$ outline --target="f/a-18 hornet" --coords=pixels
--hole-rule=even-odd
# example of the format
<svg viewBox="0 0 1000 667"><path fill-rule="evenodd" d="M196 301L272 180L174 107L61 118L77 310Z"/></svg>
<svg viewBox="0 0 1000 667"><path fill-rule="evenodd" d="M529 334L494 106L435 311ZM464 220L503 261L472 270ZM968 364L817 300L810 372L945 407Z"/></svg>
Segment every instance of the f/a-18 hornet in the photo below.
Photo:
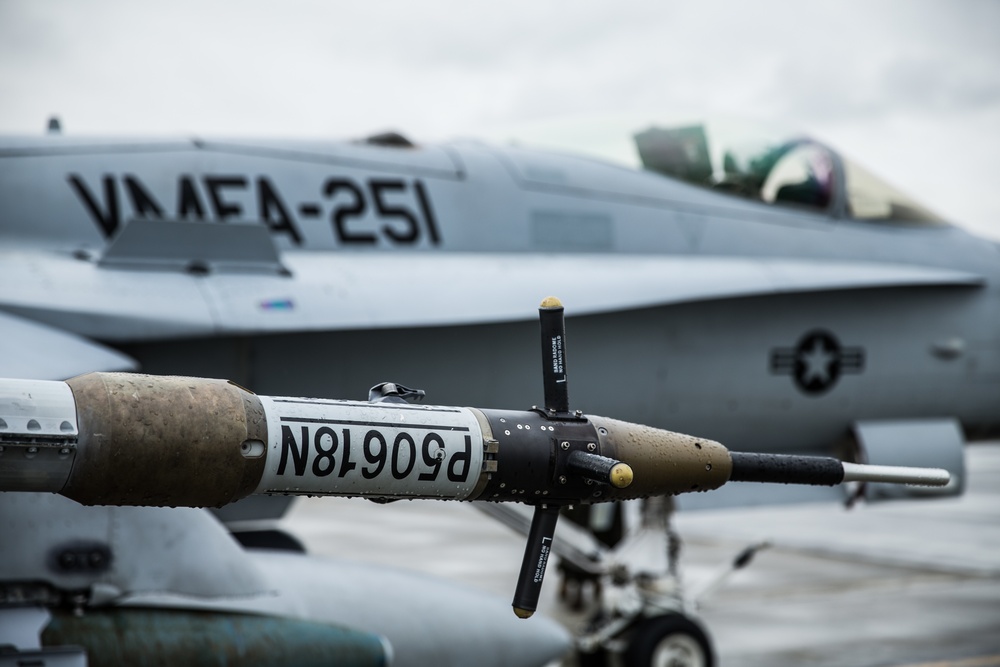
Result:
<svg viewBox="0 0 1000 667"><path fill-rule="evenodd" d="M523 353L523 339L536 336L533 307L540 294L557 293L570 305L575 407L631 422L724 442L731 451L829 454L851 462L945 468L951 473L945 494L962 490L964 441L997 433L996 395L1000 379L997 246L948 223L822 144L805 138L725 144L696 127L648 130L636 135L641 171L581 156L464 142L422 146L393 133L344 142L189 139L5 138L0 143L0 225L2 377L60 380L89 371L141 370L149 373L229 378L263 395L359 396L376 380L389 378L424 388L436 404L521 409L534 393L535 360ZM334 471L303 449L306 436L290 427L296 444L285 447L284 471ZM380 444L356 442L391 474L410 464L389 459L394 440ZM436 469L442 481L474 464L460 450ZM868 497L926 492L867 483Z"/></svg>

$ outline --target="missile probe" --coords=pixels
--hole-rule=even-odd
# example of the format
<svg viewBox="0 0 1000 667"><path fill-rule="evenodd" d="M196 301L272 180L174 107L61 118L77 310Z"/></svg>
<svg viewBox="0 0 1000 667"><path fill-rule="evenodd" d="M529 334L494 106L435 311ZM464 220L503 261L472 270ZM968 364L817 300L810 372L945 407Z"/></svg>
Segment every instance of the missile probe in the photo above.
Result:
<svg viewBox="0 0 1000 667"><path fill-rule="evenodd" d="M360 496L376 500L424 498L528 503L536 507L513 604L516 615L525 618L534 612L561 506L712 490L730 481L833 485L852 480L947 485L947 471L849 464L833 458L736 453L714 441L569 410L563 306L551 297L540 306L545 406L522 411L410 404L388 383L371 402L260 396L225 380L118 373L92 373L65 381L0 380L0 491L38 491L58 493L86 505L126 505L219 507L252 494Z"/></svg>

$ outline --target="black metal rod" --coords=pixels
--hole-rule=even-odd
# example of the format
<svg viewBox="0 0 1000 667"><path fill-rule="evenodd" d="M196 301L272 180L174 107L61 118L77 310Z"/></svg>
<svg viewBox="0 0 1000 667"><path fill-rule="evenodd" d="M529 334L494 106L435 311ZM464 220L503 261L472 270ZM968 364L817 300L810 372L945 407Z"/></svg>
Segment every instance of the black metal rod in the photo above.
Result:
<svg viewBox="0 0 1000 667"><path fill-rule="evenodd" d="M564 307L558 299L550 297L543 301L539 309L541 336L543 378L545 401L545 407L549 412L568 413L569 407L566 368Z"/></svg>
<svg viewBox="0 0 1000 667"><path fill-rule="evenodd" d="M729 481L799 484L833 486L841 483L844 478L844 467L840 460L829 457L817 457L730 452L732 463L732 471Z"/></svg>
<svg viewBox="0 0 1000 667"><path fill-rule="evenodd" d="M614 459L582 451L572 451L567 458L566 464L568 469L582 477L606 484L610 484L613 469L621 463Z"/></svg>
<svg viewBox="0 0 1000 667"><path fill-rule="evenodd" d="M512 603L515 614L520 618L529 618L536 610L546 567L551 550L553 537L560 510L559 506L551 505L538 505L535 509L528 535L523 559Z"/></svg>

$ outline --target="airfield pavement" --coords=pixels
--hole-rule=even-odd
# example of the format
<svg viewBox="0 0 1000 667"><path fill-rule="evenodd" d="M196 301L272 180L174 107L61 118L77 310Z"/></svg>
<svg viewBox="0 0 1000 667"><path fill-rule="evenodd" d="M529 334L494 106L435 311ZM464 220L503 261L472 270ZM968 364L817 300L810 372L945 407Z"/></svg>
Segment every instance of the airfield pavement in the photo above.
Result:
<svg viewBox="0 0 1000 667"><path fill-rule="evenodd" d="M1000 667L1000 442L967 447L968 488L962 498L897 502L846 509L834 503L682 512L674 520L684 542L681 565L686 587L695 591L748 544L767 539L771 544L748 567L733 574L724 585L703 600L698 612L713 636L722 667L846 666L967 667ZM299 500L282 523L315 554L377 563L429 573L510 599L522 557L523 537L491 520L468 504L409 500L381 506L362 500L316 498ZM550 566L539 608L574 630L586 616L568 611L556 598L559 574Z"/></svg>

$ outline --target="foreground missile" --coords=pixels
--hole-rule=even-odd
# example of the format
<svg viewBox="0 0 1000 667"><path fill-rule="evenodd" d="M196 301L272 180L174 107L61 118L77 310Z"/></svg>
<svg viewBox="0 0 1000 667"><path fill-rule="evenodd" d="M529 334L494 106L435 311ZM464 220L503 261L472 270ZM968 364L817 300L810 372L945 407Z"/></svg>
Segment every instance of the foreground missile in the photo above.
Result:
<svg viewBox="0 0 1000 667"><path fill-rule="evenodd" d="M596 416L552 419L542 410L520 411L259 396L223 380L116 373L92 373L64 382L0 380L0 491L54 491L86 505L127 505L219 507L254 493L275 494L361 496L376 499L425 498L561 504L608 501L715 489L731 480L835 485L853 479L935 485L948 483L946 471L859 466L830 458L731 453L718 442Z"/></svg>
<svg viewBox="0 0 1000 667"><path fill-rule="evenodd" d="M528 503L536 509L513 606L524 618L534 611L560 506L712 490L732 480L834 485L850 479L933 485L947 484L947 471L858 466L826 458L731 453L718 442L568 410L563 306L553 299L540 308L546 406L525 411L413 405L399 397L408 393L393 385L384 385L374 401L362 402L259 396L225 380L96 372L63 382L0 380L0 491L43 491L59 493L86 505L128 505L218 507L252 494L361 496L377 500L424 498Z"/></svg>
<svg viewBox="0 0 1000 667"><path fill-rule="evenodd" d="M0 491L54 491L86 505L129 505L219 507L254 493L309 495L361 496L376 499L422 498L565 503L623 499L717 488L728 480L732 466L730 453L716 442L598 417L552 421L541 411L508 411L384 402L359 402L258 396L223 380L116 373L92 373L64 382L0 380L0 435Z"/></svg>

